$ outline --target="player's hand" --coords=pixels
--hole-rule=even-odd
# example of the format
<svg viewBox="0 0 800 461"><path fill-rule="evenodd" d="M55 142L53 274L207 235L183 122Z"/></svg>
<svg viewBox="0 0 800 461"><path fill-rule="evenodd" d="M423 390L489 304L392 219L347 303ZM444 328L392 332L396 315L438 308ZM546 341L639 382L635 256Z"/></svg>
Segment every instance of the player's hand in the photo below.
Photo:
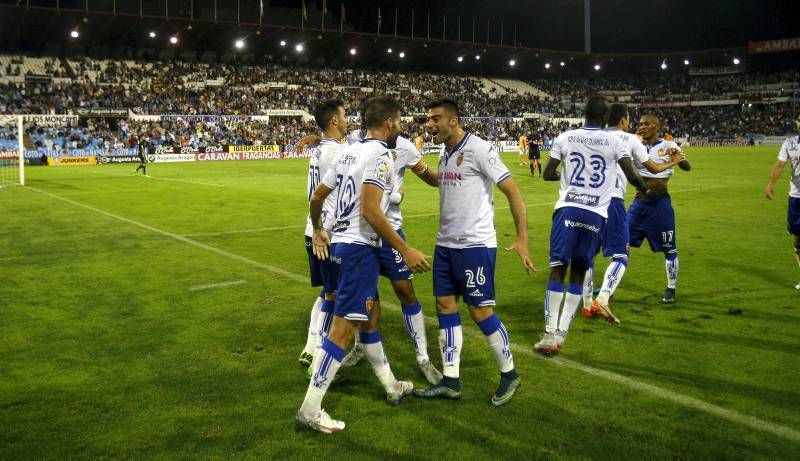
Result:
<svg viewBox="0 0 800 461"><path fill-rule="evenodd" d="M313 252L316 257L321 260L327 260L329 257L329 251L330 239L326 230L322 229L318 230L315 229L313 233L312 242L313 248Z"/></svg>
<svg viewBox="0 0 800 461"><path fill-rule="evenodd" d="M670 157L670 164L676 165L687 158L685 155L680 149L676 148L671 148L667 150Z"/></svg>
<svg viewBox="0 0 800 461"><path fill-rule="evenodd" d="M766 192L765 194L767 199L772 200L773 198L775 185L771 183L769 183L766 188Z"/></svg>
<svg viewBox="0 0 800 461"><path fill-rule="evenodd" d="M642 200L646 199L649 192L649 189L645 190L637 189L636 192L635 198L641 200Z"/></svg>
<svg viewBox="0 0 800 461"><path fill-rule="evenodd" d="M515 240L510 246L505 248L506 251L515 251L520 258L523 266L528 274L532 271L536 272L537 270L529 255L528 246L526 242L519 240Z"/></svg>
<svg viewBox="0 0 800 461"><path fill-rule="evenodd" d="M414 248L409 247L409 249L401 256L406 264L413 273L421 273L431 270L431 266L428 261L431 257Z"/></svg>

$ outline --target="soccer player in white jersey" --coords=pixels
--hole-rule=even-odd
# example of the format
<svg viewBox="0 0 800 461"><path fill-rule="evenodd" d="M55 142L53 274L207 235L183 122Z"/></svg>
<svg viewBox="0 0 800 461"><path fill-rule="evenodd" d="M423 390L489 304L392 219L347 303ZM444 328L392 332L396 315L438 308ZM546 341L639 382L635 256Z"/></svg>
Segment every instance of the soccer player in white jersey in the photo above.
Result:
<svg viewBox="0 0 800 461"><path fill-rule="evenodd" d="M443 366L443 378L441 382L423 391L415 391L415 395L422 398L438 398L459 399L461 395L460 372L460 360L463 338L458 302L461 296L468 307L470 315L482 331L500 367L500 382L490 402L496 406L503 405L512 398L521 381L515 370L508 331L495 313L494 277L497 240L494 225L493 191L496 184L507 197L516 228L516 239L506 250L517 252L526 270L536 270L528 254L527 215L523 199L507 168L500 158L496 149L486 141L464 131L462 127L457 102L447 99L439 99L428 104L426 128L436 143L444 143L445 149L439 161L440 222L434 260L434 293L440 329L439 336Z"/></svg>
<svg viewBox="0 0 800 461"><path fill-rule="evenodd" d="M393 229L386 216L392 185L396 178L393 158L389 149L393 146L400 131L400 106L393 98L383 96L370 99L366 106L367 137L360 143L347 148L337 156L336 167L328 172L312 195L310 210L314 231L313 242L315 256L326 260L330 255L339 268L337 295L332 326L312 364L314 370L304 401L296 416L297 425L326 433L344 430L345 423L332 419L321 407L321 402L345 355L345 349L358 329L367 357L387 393L389 403L397 403L414 389L411 382L399 381L394 377L385 355L379 332L380 309L376 304L381 240L385 239L390 245L397 249L410 269L415 272L430 270L430 266L424 254L408 245ZM330 241L322 223L322 210L324 199L337 189L336 219Z"/></svg>
<svg viewBox="0 0 800 461"><path fill-rule="evenodd" d="M791 163L791 172L789 198L787 215L788 227L788 231L794 238L794 251L799 266L800 264L800 134L787 138L784 142L779 152L777 161L772 168L769 180L766 189L766 198L772 200L776 183L788 161ZM800 132L800 114L798 114L795 123L797 131ZM794 287L800 291L800 282Z"/></svg>
<svg viewBox="0 0 800 461"><path fill-rule="evenodd" d="M548 181L560 180L560 195L555 207L550 236L550 271L544 306L545 332L542 338L533 348L538 352L548 354L557 353L564 341L575 313L582 298L585 272L593 266L594 255L598 252L609 205L617 178L617 164L628 180L642 192L647 188L634 169L626 144L616 136L602 129L605 125L608 117L608 103L605 97L593 96L587 101L585 111L586 123L583 127L565 132L557 137L550 151L550 159L544 171L544 179ZM564 296L564 284L568 268L570 272L567 292ZM563 163L560 174L556 169Z"/></svg>
<svg viewBox="0 0 800 461"><path fill-rule="evenodd" d="M674 174L674 166L654 175L641 167L639 171L649 189L646 197L637 196L628 212L629 236L630 246L639 248L646 237L653 252L663 252L665 256L665 264L667 279L667 286L661 301L665 304L675 303L676 290L679 265L674 211L668 191L669 178ZM656 163L671 163L671 152L681 149L676 143L659 138L660 122L656 116L647 114L641 117L637 133L641 136L650 159ZM692 166L684 157L677 165L681 170L690 171Z"/></svg>
<svg viewBox="0 0 800 461"><path fill-rule="evenodd" d="M309 214L305 234L305 244L308 255L312 287L323 287L312 308L306 344L299 358L300 364L308 368L318 347L329 330L336 296L337 266L328 260L320 260L314 256L312 247L313 225ZM308 185L308 197L309 201L321 178L334 166L333 162L337 154L346 146L339 141L347 134L347 120L343 102L339 100L326 100L315 110L315 120L324 134L317 147L312 149L309 162ZM334 219L336 203L335 196L329 195L324 203L322 213L323 227L330 233Z"/></svg>
<svg viewBox="0 0 800 461"><path fill-rule="evenodd" d="M612 324L619 324L619 320L612 312L609 306L609 300L619 285L628 264L628 242L629 234L624 200L627 186L627 181L621 169L617 164L617 176L608 210L608 215L601 241L604 256L612 258L605 272L602 287L596 299L592 300L593 286L593 269L587 269L584 290L583 316L590 318L599 314ZM614 103L609 106L608 131L621 140L625 145L635 167L645 169L650 173L657 174L676 165L685 158L677 149L670 153L670 162L657 163L649 158L645 147L636 135L626 132L629 128L629 113L627 105L620 103Z"/></svg>
<svg viewBox="0 0 800 461"><path fill-rule="evenodd" d="M428 345L423 311L415 292L412 280L413 274L402 260L398 251L384 242L381 249L380 274L389 280L401 304L405 326L415 350L417 363L420 370L430 384L437 384L443 376L431 362L428 353ZM394 229L405 240L405 236L402 230L403 219L400 206L404 195L403 189L405 170L410 169L423 181L433 187L438 186L438 178L435 172L429 169L422 155L410 140L402 136L398 136L393 152L397 180L393 186L387 216ZM356 340L356 344L342 361L342 367L353 366L364 357L363 346ZM351 131L347 136L347 143L351 145L362 141L366 132L363 119L364 111L362 107L362 128ZM302 142L318 142L318 140L307 136Z"/></svg>

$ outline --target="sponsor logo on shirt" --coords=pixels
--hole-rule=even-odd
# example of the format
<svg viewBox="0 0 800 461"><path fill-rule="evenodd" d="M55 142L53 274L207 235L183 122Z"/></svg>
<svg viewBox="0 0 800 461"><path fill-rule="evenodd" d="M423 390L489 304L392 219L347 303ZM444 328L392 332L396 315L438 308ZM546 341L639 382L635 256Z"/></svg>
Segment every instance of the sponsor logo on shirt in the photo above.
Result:
<svg viewBox="0 0 800 461"><path fill-rule="evenodd" d="M568 192L565 198L565 202L577 203L589 206L597 206L599 202L599 196L592 195L588 194L580 194L572 192Z"/></svg>
<svg viewBox="0 0 800 461"><path fill-rule="evenodd" d="M568 219L567 218L564 222L565 227L572 228L582 228L590 231L595 233L599 233L600 228L594 225L580 222L573 221Z"/></svg>

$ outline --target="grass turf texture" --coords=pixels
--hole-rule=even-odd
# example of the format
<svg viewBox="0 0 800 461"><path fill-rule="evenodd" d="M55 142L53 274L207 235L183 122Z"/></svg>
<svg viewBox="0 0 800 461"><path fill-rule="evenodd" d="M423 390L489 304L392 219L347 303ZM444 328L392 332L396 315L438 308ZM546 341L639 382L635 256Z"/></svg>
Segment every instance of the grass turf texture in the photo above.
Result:
<svg viewBox="0 0 800 461"><path fill-rule="evenodd" d="M689 405L683 405L530 353L542 331L550 220L558 185L531 178L514 153L503 156L524 194L529 214L531 254L540 272L527 276L514 255L499 250L496 276L497 311L509 330L523 387L506 407L494 409L488 401L499 379L495 363L477 327L464 311L465 339L462 366L463 399L459 402L406 399L397 408L386 405L381 387L366 363L343 371L348 381L332 387L322 406L349 426L334 437L294 431L294 416L309 382L296 360L305 340L309 311L317 291L298 279L274 273L275 267L306 277L304 242L306 160L148 165L152 178L131 175L135 165L27 169L28 186L0 189L0 207L6 215L0 236L3 276L0 298L0 458L310 458L315 456L447 458L797 458L800 454L800 395L797 391L799 294L793 287L800 277L785 230L787 176L781 177L773 203L762 195L777 148L687 148L693 172L677 172L671 182L681 266L676 305L664 306L659 302L666 280L662 255L636 248L613 307L624 323L619 328L577 317L560 357L791 429L789 436L760 431ZM409 174L404 209L406 235L412 244L432 255L438 219L437 193ZM381 281L381 298L394 306L384 308L383 335L395 376L423 385L390 285ZM501 248L513 239L513 224L504 196L496 190L496 223ZM417 276L415 285L426 315L435 317L430 273ZM46 195L53 194L172 234L159 233ZM429 351L438 367L435 321L428 322ZM235 280L248 283L195 291L190 287ZM599 257L595 278L598 284L607 263ZM266 228L274 230L212 234Z"/></svg>

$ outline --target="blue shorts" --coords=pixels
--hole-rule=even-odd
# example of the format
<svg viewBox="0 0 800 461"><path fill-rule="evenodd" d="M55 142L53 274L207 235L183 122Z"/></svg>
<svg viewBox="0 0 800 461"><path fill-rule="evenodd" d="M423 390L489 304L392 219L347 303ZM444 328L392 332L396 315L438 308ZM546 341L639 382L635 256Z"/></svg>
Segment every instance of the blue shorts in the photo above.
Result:
<svg viewBox="0 0 800 461"><path fill-rule="evenodd" d="M586 269L593 268L594 258L600 248L601 239L604 229L604 220L602 216L594 212L575 207L566 206L555 210L550 235L550 267L567 266Z"/></svg>
<svg viewBox="0 0 800 461"><path fill-rule="evenodd" d="M460 249L449 248L436 245L435 251L433 269L434 296L438 297L455 295L462 296L466 304L470 306L495 306L494 275L496 256L496 248L480 247L475 247Z"/></svg>
<svg viewBox="0 0 800 461"><path fill-rule="evenodd" d="M392 281L401 280L412 280L413 274L403 260L399 252L384 241L380 253L380 275L387 278ZM406 240L401 228L396 231L404 241Z"/></svg>
<svg viewBox="0 0 800 461"><path fill-rule="evenodd" d="M305 236L305 243L308 256L311 282L312 287L322 286L325 293L333 294L337 292L338 274L338 265L334 264L330 259L323 261L317 258L313 253L312 237Z"/></svg>
<svg viewBox="0 0 800 461"><path fill-rule="evenodd" d="M800 236L800 198L794 197L789 197L788 210L787 216L788 226L788 232L793 235Z"/></svg>
<svg viewBox="0 0 800 461"><path fill-rule="evenodd" d="M305 236L305 247L307 252L310 275L311 287L318 287L323 285L322 277L320 267L320 261L313 253L312 237Z"/></svg>
<svg viewBox="0 0 800 461"><path fill-rule="evenodd" d="M608 216L601 239L601 245L603 249L603 255L607 257L624 257L628 255L628 244L629 232L627 220L627 214L625 209L624 200L620 198L612 198L608 208Z"/></svg>
<svg viewBox="0 0 800 461"><path fill-rule="evenodd" d="M669 194L645 200L636 199L631 206L628 213L629 239L631 246L639 248L646 237L653 252L677 253L677 237L675 227L675 217Z"/></svg>
<svg viewBox="0 0 800 461"><path fill-rule="evenodd" d="M343 243L331 244L332 259L339 267L338 291L334 311L334 315L353 321L367 321L370 317L370 313L377 298L377 292L379 272L379 248L367 245Z"/></svg>

